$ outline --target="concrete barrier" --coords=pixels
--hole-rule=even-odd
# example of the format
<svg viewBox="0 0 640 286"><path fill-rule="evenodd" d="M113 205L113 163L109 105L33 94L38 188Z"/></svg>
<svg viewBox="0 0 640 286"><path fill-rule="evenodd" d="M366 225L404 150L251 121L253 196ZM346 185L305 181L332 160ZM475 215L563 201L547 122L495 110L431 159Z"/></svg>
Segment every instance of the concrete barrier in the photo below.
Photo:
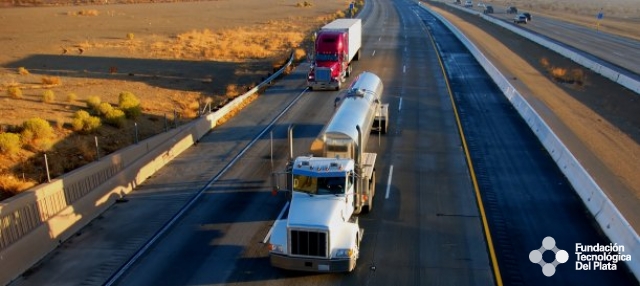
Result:
<svg viewBox="0 0 640 286"><path fill-rule="evenodd" d="M506 97L516 109L555 161L562 172L567 178L589 211L594 217L601 229L612 242L625 247L624 254L631 254L632 261L625 263L638 280L640 277L640 263L632 263L634 259L640 259L640 237L594 180L553 131L529 104L499 71L465 35L442 16L434 12L427 7L422 7L444 23L467 48L474 56L496 84L500 87ZM482 15L484 17L497 21L497 23L506 28L511 28L502 21ZM610 69L602 66L597 69L605 70L605 73L611 73ZM530 38L533 35L525 35ZM594 66L600 65L594 62Z"/></svg>
<svg viewBox="0 0 640 286"><path fill-rule="evenodd" d="M53 180L49 183L39 185L18 195L0 203L0 270L0 284L5 285L14 279L103 212L117 200L127 194L173 159L191 146L218 124L219 120L241 107L249 97L268 85L285 71L293 62L293 52L284 66L257 86L233 100L219 110L172 130L160 134L118 151Z"/></svg>

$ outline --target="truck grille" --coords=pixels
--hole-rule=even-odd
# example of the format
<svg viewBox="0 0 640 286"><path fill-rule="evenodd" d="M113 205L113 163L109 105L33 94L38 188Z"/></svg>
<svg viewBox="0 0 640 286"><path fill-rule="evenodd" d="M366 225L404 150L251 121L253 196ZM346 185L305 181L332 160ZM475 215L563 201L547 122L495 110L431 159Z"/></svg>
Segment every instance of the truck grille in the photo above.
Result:
<svg viewBox="0 0 640 286"><path fill-rule="evenodd" d="M290 237L291 254L294 255L306 256L321 257L328 257L327 248L327 233L323 232L303 230L290 230Z"/></svg>
<svg viewBox="0 0 640 286"><path fill-rule="evenodd" d="M331 69L327 68L316 68L315 75L315 80L318 82L330 82L331 80Z"/></svg>

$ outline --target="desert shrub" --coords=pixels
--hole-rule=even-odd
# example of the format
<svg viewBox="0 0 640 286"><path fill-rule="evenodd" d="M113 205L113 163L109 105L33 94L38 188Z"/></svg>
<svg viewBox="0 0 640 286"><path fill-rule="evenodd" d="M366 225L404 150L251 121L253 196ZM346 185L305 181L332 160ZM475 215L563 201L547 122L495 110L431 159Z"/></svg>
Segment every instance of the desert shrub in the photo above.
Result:
<svg viewBox="0 0 640 286"><path fill-rule="evenodd" d="M127 118L134 119L141 115L142 111L140 102L134 94L130 92L121 92L119 95L119 107L125 114Z"/></svg>
<svg viewBox="0 0 640 286"><path fill-rule="evenodd" d="M69 93L68 95L67 93L67 99L66 97L67 102L72 103L76 101L77 99L77 94L73 93Z"/></svg>
<svg viewBox="0 0 640 286"><path fill-rule="evenodd" d="M306 51L304 49L300 48L296 48L294 51L294 58L296 61L300 61L305 59L306 57Z"/></svg>
<svg viewBox="0 0 640 286"><path fill-rule="evenodd" d="M579 85L583 85L585 81L585 75L583 70L581 69L573 69L571 72L571 77L573 82Z"/></svg>
<svg viewBox="0 0 640 286"><path fill-rule="evenodd" d="M556 68L558 67L551 69L551 73L554 79L558 80L562 80L564 79L567 72L567 70L563 68Z"/></svg>
<svg viewBox="0 0 640 286"><path fill-rule="evenodd" d="M127 33L126 37L128 41L129 40L133 40L135 36L134 35L133 33Z"/></svg>
<svg viewBox="0 0 640 286"><path fill-rule="evenodd" d="M84 16L95 16L99 15L99 11L98 11L94 9L89 9L91 10L81 10L77 12L77 15Z"/></svg>
<svg viewBox="0 0 640 286"><path fill-rule="evenodd" d="M226 88L226 97L231 99L237 97L239 94L239 90L238 92L239 87L235 84L228 84Z"/></svg>
<svg viewBox="0 0 640 286"><path fill-rule="evenodd" d="M97 108L98 113L102 116L104 116L113 110L113 108L111 104L107 102L103 102L99 104Z"/></svg>
<svg viewBox="0 0 640 286"><path fill-rule="evenodd" d="M42 77L42 83L45 85L57 85L61 84L61 80L60 77L54 76L44 76L46 77Z"/></svg>
<svg viewBox="0 0 640 286"><path fill-rule="evenodd" d="M29 75L30 73L27 69L23 67L19 67L18 70L18 74L23 75Z"/></svg>
<svg viewBox="0 0 640 286"><path fill-rule="evenodd" d="M126 118L125 114L122 110L118 109L113 109L111 110L105 114L105 119L106 123L115 127L120 128L124 127L126 122Z"/></svg>
<svg viewBox="0 0 640 286"><path fill-rule="evenodd" d="M7 89L7 95L12 98L17 99L23 98L22 90L18 87L16 86L12 86Z"/></svg>
<svg viewBox="0 0 640 286"><path fill-rule="evenodd" d="M55 93L51 90L48 89L44 91L42 97L42 101L45 103L51 103L55 101Z"/></svg>
<svg viewBox="0 0 640 286"><path fill-rule="evenodd" d="M313 5L313 3L308 1L303 1L305 2L300 2L296 3L296 7L312 7Z"/></svg>
<svg viewBox="0 0 640 286"><path fill-rule="evenodd" d="M21 140L19 134L11 133L0 133L0 153L7 155L13 155L17 153L21 148Z"/></svg>
<svg viewBox="0 0 640 286"><path fill-rule="evenodd" d="M46 150L51 148L52 144L51 138L53 137L54 133L53 129L48 121L40 118L31 118L23 123L23 129L21 134L22 142L30 147L34 148L36 150Z"/></svg>
<svg viewBox="0 0 640 286"><path fill-rule="evenodd" d="M549 60L545 57L544 57L540 59L540 64L546 69L548 69L550 66Z"/></svg>
<svg viewBox="0 0 640 286"><path fill-rule="evenodd" d="M345 18L346 15L344 11L340 10L338 11L334 14L335 18Z"/></svg>
<svg viewBox="0 0 640 286"><path fill-rule="evenodd" d="M90 96L86 101L87 108L91 109L92 110L97 110L100 104L101 104L101 100L99 96Z"/></svg>
<svg viewBox="0 0 640 286"><path fill-rule="evenodd" d="M101 122L99 117L92 116L87 112L83 110L75 112L72 122L72 127L74 131L85 133L90 133L95 131L101 126Z"/></svg>
<svg viewBox="0 0 640 286"><path fill-rule="evenodd" d="M95 131L101 126L101 122L99 117L91 116L88 112L83 110L78 110L74 115L72 122L72 127L74 131L86 133L90 133Z"/></svg>
<svg viewBox="0 0 640 286"><path fill-rule="evenodd" d="M23 132L30 132L29 136L31 136L33 140L38 139L47 139L51 138L54 134L53 128L51 126L49 122L43 119L39 118L31 118L23 123Z"/></svg>

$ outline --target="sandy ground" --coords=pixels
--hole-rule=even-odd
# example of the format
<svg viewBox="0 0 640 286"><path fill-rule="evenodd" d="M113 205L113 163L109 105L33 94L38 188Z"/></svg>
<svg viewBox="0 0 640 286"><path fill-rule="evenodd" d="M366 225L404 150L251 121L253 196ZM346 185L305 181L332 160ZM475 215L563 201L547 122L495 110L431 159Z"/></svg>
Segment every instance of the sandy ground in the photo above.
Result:
<svg viewBox="0 0 640 286"><path fill-rule="evenodd" d="M103 101L116 105L119 92L131 91L141 100L144 115L137 120L141 138L163 131L167 124L172 125L175 110L178 119L192 117L200 99L208 97L214 99L214 105L228 97L242 93L272 72L274 64L286 58L294 47L305 49L304 43L316 28L325 23L339 11L347 8L350 1L340 0L306 1L311 6L301 7L305 1L291 0L220 0L214 1L174 3L91 5L40 7L0 7L0 128L9 132L29 118L38 117L48 120L52 125L68 126L75 111L86 107L85 100L91 96L99 96ZM105 154L133 141L133 121L122 129L105 127L95 134L70 136L70 128L56 128L55 148L73 145L72 149L50 152L59 157L50 162L54 176L69 170L72 166L57 163L72 158L92 159L93 139L97 136ZM286 34L280 41L279 46L267 47L271 50L263 56L252 56L248 60L232 56L219 55L211 46L225 44L228 49L244 46L253 50L257 44L231 38L237 35L231 33L244 33L247 38L258 33L273 35ZM24 151L12 157L0 156L0 175L10 173L40 182L45 178L40 158L32 158L34 152ZM23 98L18 100L7 96L8 86L22 87ZM42 103L42 93L48 89L54 91L56 99L53 103ZM44 76L59 77L60 85L42 85ZM21 75L16 71L21 66L29 71L29 75ZM71 102L66 99L71 92L78 98ZM233 31L226 34L214 35L224 31ZM266 40L262 45L275 45ZM36 166L28 166L34 161Z"/></svg>

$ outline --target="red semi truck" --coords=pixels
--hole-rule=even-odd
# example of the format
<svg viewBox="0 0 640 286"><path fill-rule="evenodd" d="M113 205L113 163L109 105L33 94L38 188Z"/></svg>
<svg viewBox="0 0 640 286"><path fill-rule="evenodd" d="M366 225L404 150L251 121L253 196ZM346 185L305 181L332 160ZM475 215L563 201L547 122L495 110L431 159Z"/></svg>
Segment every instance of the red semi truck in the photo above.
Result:
<svg viewBox="0 0 640 286"><path fill-rule="evenodd" d="M317 32L314 46L315 52L308 76L308 86L310 90L319 90L330 89L339 90L346 78L351 74L352 69L351 62L359 59L362 39L362 25L360 19L338 19L324 26Z"/></svg>

